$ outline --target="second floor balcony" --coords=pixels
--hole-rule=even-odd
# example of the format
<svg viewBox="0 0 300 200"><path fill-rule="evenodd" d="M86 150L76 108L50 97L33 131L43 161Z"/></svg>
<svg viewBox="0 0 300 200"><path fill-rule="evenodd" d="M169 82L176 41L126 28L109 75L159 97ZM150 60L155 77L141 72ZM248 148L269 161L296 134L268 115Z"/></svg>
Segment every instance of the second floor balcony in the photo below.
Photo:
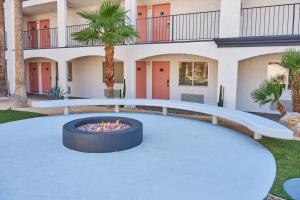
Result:
<svg viewBox="0 0 300 200"><path fill-rule="evenodd" d="M177 42L211 41L219 37L220 28L220 13L219 9L214 11L211 11L170 15L164 15L156 17L145 17L138 15L135 25L140 37L131 43L134 44L168 43ZM300 36L300 4L285 4L283 5L278 5L246 8L242 8L240 18L240 38L265 37ZM54 48L58 47L58 43L61 38L58 38L58 28L49 28L47 29L33 29L28 31L24 31L23 35L24 41L24 49L31 49ZM66 47L73 47L96 46L103 45L97 42L83 43L76 41L72 38L72 34L88 27L88 25L86 24L66 26Z"/></svg>
<svg viewBox="0 0 300 200"><path fill-rule="evenodd" d="M57 48L58 46L58 29L56 28L48 28L44 29L32 29L28 31L24 31L23 34L23 43L24 49L38 49Z"/></svg>

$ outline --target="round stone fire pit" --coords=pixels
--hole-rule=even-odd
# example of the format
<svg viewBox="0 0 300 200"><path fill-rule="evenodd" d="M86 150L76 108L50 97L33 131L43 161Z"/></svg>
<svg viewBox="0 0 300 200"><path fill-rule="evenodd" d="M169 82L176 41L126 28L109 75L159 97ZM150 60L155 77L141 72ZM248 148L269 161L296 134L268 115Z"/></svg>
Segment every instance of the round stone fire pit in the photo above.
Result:
<svg viewBox="0 0 300 200"><path fill-rule="evenodd" d="M131 148L135 147L142 143L143 137L143 127L142 123L134 119L127 118L121 117L93 117L87 118L79 119L69 122L63 126L63 145L68 148L77 151L91 153L104 153L120 151L127 150ZM99 123L104 124L105 127L111 125L114 127L118 127L114 130L109 128L104 131L100 128L93 128L97 123L100 127ZM90 129L85 127L89 127L90 125ZM95 131L95 129L100 131ZM113 124L117 123L117 125Z"/></svg>

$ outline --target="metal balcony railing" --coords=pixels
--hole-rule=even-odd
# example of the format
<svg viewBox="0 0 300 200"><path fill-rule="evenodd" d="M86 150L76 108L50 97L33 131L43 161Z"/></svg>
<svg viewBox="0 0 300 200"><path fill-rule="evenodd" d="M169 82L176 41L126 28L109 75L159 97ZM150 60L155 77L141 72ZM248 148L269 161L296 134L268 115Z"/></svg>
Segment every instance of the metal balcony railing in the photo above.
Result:
<svg viewBox="0 0 300 200"><path fill-rule="evenodd" d="M241 12L241 37L245 37L268 36L273 36L296 35L300 35L300 4L286 4L282 5L266 6L261 7L243 8Z"/></svg>
<svg viewBox="0 0 300 200"><path fill-rule="evenodd" d="M47 29L42 29L26 31L23 32L23 41L24 49L41 49L54 48L58 47L58 37L57 28L49 28Z"/></svg>
<svg viewBox="0 0 300 200"><path fill-rule="evenodd" d="M101 45L101 43L95 42L93 41L87 44L88 43L85 43L79 42L73 39L73 38L72 34L80 31L88 27L88 24L81 24L83 25L79 25L67 26L67 46L70 47L74 47L91 46L97 46Z"/></svg>
<svg viewBox="0 0 300 200"><path fill-rule="evenodd" d="M188 41L211 40L219 36L219 23L220 11L210 11L208 12L204 12L184 14L156 17L149 18L137 19L136 24L137 31L139 32L140 37L136 39L135 43L149 43L172 42ZM101 43L93 42L93 41L87 44L79 42L73 39L72 34L80 31L83 29L88 27L87 23L81 25L75 25L67 27L67 46L70 47L95 46L102 45Z"/></svg>
<svg viewBox="0 0 300 200"><path fill-rule="evenodd" d="M219 25L220 11L210 11L204 12L173 15L157 17L136 19L136 26L140 36L135 43L150 43L169 42L192 41L207 40L211 40L219 36Z"/></svg>

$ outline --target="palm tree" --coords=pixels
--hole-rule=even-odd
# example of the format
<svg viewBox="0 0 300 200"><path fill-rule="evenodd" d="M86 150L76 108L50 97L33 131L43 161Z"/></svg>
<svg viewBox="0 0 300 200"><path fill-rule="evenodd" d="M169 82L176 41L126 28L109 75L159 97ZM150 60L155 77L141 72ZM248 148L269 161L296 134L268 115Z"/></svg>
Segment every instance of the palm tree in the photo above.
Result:
<svg viewBox="0 0 300 200"><path fill-rule="evenodd" d="M127 11L125 9L121 8L119 4L107 0L102 3L98 9L93 10L89 9L81 11L78 13L80 16L88 21L88 27L78 32L73 34L74 39L80 42L83 42L87 44L91 42L103 43L105 52L105 81L107 89L107 97L114 97L113 87L114 85L114 47L119 44L129 41L137 37L138 35L133 26L127 23L129 20L126 15Z"/></svg>
<svg viewBox="0 0 300 200"><path fill-rule="evenodd" d="M276 80L265 80L260 86L251 93L252 98L257 104L257 102L261 105L268 104L266 103L271 103L271 105L275 105L278 111L280 112L281 116L283 116L286 114L286 110L284 106L280 101L280 98L282 94L283 90L280 81Z"/></svg>
<svg viewBox="0 0 300 200"><path fill-rule="evenodd" d="M25 66L24 61L23 42L22 38L23 28L23 23L22 0L14 0L14 4L15 24L15 91L14 95L15 101L15 106L18 107L26 107L27 105L27 98L25 80Z"/></svg>
<svg viewBox="0 0 300 200"><path fill-rule="evenodd" d="M293 111L296 112L300 112L300 98L299 93L300 69L300 52L293 49L289 49L285 51L286 52L282 55L281 62L281 66L282 66L288 69L290 73L291 86L292 92L292 97Z"/></svg>
<svg viewBox="0 0 300 200"><path fill-rule="evenodd" d="M6 73L5 66L6 68L5 59L5 32L4 15L4 4L3 6L4 0L0 0L0 97L6 95L6 89L7 91L6 82Z"/></svg>

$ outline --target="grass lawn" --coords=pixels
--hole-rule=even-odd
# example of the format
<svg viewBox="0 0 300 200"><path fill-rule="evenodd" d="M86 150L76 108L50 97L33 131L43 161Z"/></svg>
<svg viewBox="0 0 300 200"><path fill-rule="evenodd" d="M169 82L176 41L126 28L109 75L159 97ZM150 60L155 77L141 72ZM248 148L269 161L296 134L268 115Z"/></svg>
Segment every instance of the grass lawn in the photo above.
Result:
<svg viewBox="0 0 300 200"><path fill-rule="evenodd" d="M0 110L0 124L12 121L20 120L25 119L36 117L44 116L46 115L38 114L39 113L26 112L10 110Z"/></svg>
<svg viewBox="0 0 300 200"><path fill-rule="evenodd" d="M299 178L300 176L300 142L298 141L290 141L275 139L267 138L263 138L260 142L267 148L271 151L274 156L276 160L277 169L277 173L275 181L273 186L271 190L271 194L281 197L285 199L291 199L285 192L283 188L283 183L287 180L291 178Z"/></svg>
<svg viewBox="0 0 300 200"><path fill-rule="evenodd" d="M291 199L284 191L283 187L283 183L287 180L291 178L300 177L300 141L290 141L275 139L267 138L263 138L260 142L267 148L272 152L276 160L277 168L277 175L272 189L271 194L287 199ZM35 113L18 111L10 110L0 110L0 124L7 122L36 117L45 116L41 114Z"/></svg>

